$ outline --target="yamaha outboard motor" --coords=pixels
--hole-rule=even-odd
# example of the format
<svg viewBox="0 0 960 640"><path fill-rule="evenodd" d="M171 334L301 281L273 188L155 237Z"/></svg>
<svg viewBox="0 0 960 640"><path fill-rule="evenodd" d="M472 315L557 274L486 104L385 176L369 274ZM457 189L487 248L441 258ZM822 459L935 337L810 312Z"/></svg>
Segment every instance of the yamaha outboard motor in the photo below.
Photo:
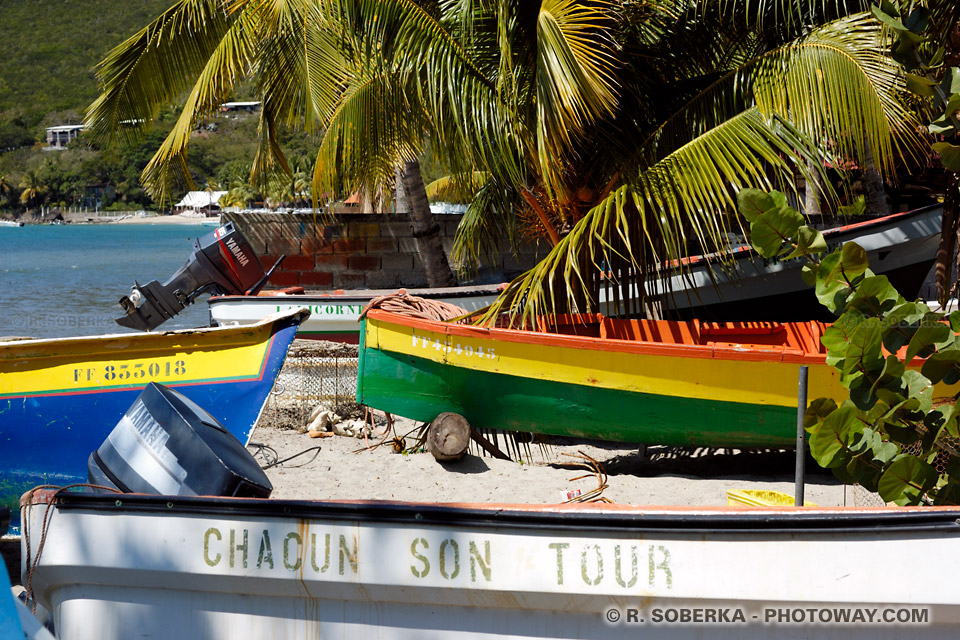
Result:
<svg viewBox="0 0 960 640"><path fill-rule="evenodd" d="M149 383L107 438L88 458L88 479L90 483L129 492L170 495L205 495L268 498L274 487L247 448L211 415L183 395L163 385Z"/></svg>
<svg viewBox="0 0 960 640"><path fill-rule="evenodd" d="M163 284L155 280L142 286L136 283L131 294L120 299L119 304L127 314L115 320L122 326L145 331L151 330L174 316L203 293L219 295L255 294L266 281L268 276L248 242L232 223L227 223L194 242L194 252L185 265Z"/></svg>

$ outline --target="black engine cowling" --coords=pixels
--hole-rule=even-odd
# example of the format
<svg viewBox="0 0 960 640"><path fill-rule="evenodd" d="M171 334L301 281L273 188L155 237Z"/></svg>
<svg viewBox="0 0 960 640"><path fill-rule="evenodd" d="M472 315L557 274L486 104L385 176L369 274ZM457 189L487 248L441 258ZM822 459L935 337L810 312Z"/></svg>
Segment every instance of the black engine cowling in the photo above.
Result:
<svg viewBox="0 0 960 640"><path fill-rule="evenodd" d="M267 277L259 260L244 236L231 223L227 223L194 242L194 252L183 267L162 284L155 280L141 286L136 283L131 294L120 299L119 303L127 314L115 320L122 326L145 331L152 330L178 313L203 293L222 295L254 294L266 281Z"/></svg>

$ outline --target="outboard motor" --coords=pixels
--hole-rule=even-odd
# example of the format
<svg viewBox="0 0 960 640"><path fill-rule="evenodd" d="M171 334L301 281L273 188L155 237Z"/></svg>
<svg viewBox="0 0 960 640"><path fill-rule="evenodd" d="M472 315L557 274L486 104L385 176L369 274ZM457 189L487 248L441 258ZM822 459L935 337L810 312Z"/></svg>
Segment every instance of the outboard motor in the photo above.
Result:
<svg viewBox="0 0 960 640"><path fill-rule="evenodd" d="M90 483L129 492L168 495L205 495L268 498L274 488L257 462L244 446L211 415L183 395L163 385L149 383L107 438L88 458L88 479Z"/></svg>
<svg viewBox="0 0 960 640"><path fill-rule="evenodd" d="M119 304L127 314L115 320L122 326L145 331L150 331L174 316L203 293L222 295L255 294L269 278L250 245L233 223L227 223L194 242L194 255L170 278L162 284L155 280L142 286L136 283L131 294L120 299Z"/></svg>

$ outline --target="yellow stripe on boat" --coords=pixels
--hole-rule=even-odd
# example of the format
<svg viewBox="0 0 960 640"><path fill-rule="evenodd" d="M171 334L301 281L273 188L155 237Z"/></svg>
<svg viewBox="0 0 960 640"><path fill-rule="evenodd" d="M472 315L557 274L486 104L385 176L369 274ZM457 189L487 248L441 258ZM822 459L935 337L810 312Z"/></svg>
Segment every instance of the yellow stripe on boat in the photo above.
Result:
<svg viewBox="0 0 960 640"><path fill-rule="evenodd" d="M715 401L795 407L797 402L799 363L810 366L808 397L844 397L846 393L835 370L824 363L823 357L810 357L772 347L705 347L701 345L635 345L623 340L603 340L610 348L584 349L584 339L539 333L532 339L521 332L499 330L494 341L486 329L453 325L446 332L432 331L422 327L382 321L375 313L367 318L366 347L408 355L465 369L493 373L508 372L514 376L608 389Z"/></svg>
<svg viewBox="0 0 960 640"><path fill-rule="evenodd" d="M77 338L54 341L26 341L5 345L2 355L2 370L8 373L0 373L0 397L68 394L109 391L126 388L139 388L151 382L173 385L210 383L225 380L254 380L260 378L271 341L263 339L270 330L269 326L255 326L245 330L246 335L226 348L217 334L203 331L185 334L175 345L159 344L152 334L123 334L108 337Z"/></svg>

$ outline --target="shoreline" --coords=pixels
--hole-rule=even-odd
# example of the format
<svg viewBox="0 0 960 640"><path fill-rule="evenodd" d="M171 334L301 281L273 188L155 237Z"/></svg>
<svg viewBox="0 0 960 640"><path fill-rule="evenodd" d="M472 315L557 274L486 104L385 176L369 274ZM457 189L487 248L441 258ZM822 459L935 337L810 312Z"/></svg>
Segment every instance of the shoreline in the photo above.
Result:
<svg viewBox="0 0 960 640"><path fill-rule="evenodd" d="M54 226L75 225L79 226L102 225L183 225L206 226L219 226L220 216L198 217L180 214L138 215L121 213L116 216L99 215L95 216L86 216L82 214L70 214L61 221L52 222L39 220L23 220L23 227L36 226Z"/></svg>

